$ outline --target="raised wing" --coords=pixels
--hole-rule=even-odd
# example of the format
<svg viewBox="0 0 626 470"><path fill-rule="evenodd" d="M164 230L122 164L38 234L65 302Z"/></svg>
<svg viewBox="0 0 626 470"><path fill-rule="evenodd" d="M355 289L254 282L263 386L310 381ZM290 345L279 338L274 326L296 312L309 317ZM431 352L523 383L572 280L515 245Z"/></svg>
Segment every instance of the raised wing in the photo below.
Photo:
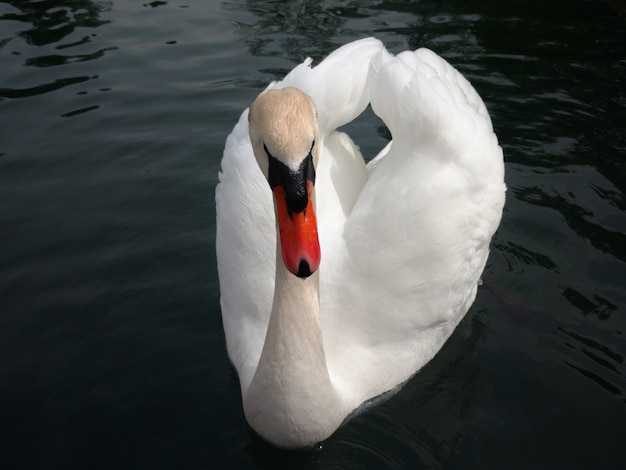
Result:
<svg viewBox="0 0 626 470"><path fill-rule="evenodd" d="M422 49L394 57L384 51L373 58L370 74L370 94L372 107L390 129L393 139L384 156L375 161L363 189L346 221L341 242L330 255L336 260L334 269L323 273L322 322L330 358L352 355L353 360L329 363L329 369L348 382L363 383L359 399L376 395L405 372L406 379L433 357L473 302L478 282L487 259L490 239L498 226L504 201L502 153L483 102L467 80L442 59L430 51ZM328 307L334 312L325 317Z"/></svg>

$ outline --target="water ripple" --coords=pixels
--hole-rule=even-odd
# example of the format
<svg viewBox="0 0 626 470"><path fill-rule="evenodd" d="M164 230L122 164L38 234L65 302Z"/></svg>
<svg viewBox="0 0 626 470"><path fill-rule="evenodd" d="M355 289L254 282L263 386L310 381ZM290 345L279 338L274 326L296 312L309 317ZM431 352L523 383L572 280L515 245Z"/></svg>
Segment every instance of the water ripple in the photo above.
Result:
<svg viewBox="0 0 626 470"><path fill-rule="evenodd" d="M268 468L469 467L531 467L539 461L550 468L609 467L623 457L625 409L626 257L626 111L623 8L615 1L533 2L394 2L229 0L225 2L15 0L0 3L0 152L0 227L6 249L0 252L0 359L0 420L11 433L2 436L1 456L10 447L36 469L54 460L60 468L98 460L104 468L131 467ZM393 52L429 46L468 76L486 102L506 158L507 205L473 309L438 356L390 400L356 417L314 452L288 453L269 446L250 432L243 416L237 379L225 353L215 261L214 191L225 139L242 111L270 80L279 78L308 55L317 62L339 45L367 35L377 35ZM371 157L391 136L369 109L349 130L363 150Z"/></svg>
<svg viewBox="0 0 626 470"><path fill-rule="evenodd" d="M107 47L92 53L86 54L70 55L66 56L62 55L49 55L31 58L25 61L25 65L40 67L50 67L64 65L78 62L82 62L99 59L104 56L106 52L118 50L118 47Z"/></svg>
<svg viewBox="0 0 626 470"><path fill-rule="evenodd" d="M51 82L27 88L16 89L6 88L0 88L0 98L10 98L10 99L31 97L51 92L65 87L97 78L98 77L81 76L77 77L69 77L55 80Z"/></svg>
<svg viewBox="0 0 626 470"><path fill-rule="evenodd" d="M101 13L110 10L111 2L97 2L85 0L77 1L57 1L23 2L18 1L8 2L21 11L17 13L6 13L0 16L0 21L14 21L33 26L19 33L21 37L25 39L28 44L35 46L40 46L58 42L74 32L77 28L86 27L99 27L109 22L100 18Z"/></svg>

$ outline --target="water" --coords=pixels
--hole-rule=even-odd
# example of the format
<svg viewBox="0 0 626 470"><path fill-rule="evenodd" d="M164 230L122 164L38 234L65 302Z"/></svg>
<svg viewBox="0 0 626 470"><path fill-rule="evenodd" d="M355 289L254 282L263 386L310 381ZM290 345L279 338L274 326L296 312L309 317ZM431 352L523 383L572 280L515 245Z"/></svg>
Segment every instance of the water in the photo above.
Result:
<svg viewBox="0 0 626 470"><path fill-rule="evenodd" d="M231 1L218 4L198 1L108 2L47 0L0 2L0 321L0 465L4 468L607 468L620 468L626 456L626 345L626 182L625 7L618 1L462 2ZM343 43L368 35L380 37L393 52L426 45L464 72L484 98L505 152L508 200L476 303L441 353L394 398L349 422L316 452L283 452L266 445L245 426L236 378L226 355L221 324L214 244L214 192L224 140L241 112L270 80L279 78L308 55L318 60ZM349 129L369 158L385 143L387 132L370 112Z"/></svg>

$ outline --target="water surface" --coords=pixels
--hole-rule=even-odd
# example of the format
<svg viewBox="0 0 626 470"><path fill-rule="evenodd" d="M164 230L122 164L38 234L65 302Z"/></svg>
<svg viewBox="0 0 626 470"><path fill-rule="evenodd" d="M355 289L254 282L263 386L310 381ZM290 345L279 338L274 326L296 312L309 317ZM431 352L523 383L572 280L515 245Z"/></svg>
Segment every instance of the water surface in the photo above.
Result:
<svg viewBox="0 0 626 470"><path fill-rule="evenodd" d="M0 465L36 468L438 468L619 468L626 455L626 342L626 182L625 7L617 1L463 2L233 1L218 3L196 1L109 2L48 0L0 2L0 325ZM226 356L221 323L215 253L214 191L224 141L240 114L269 81L280 78L308 55L318 61L341 44L370 34L382 39L393 53L424 46L438 52L470 79L487 104L506 159L507 203L476 302L442 352L392 399L352 420L315 452L283 452L266 445L249 430L242 415L237 377ZM348 128L369 159L384 145L389 133L371 112Z"/></svg>

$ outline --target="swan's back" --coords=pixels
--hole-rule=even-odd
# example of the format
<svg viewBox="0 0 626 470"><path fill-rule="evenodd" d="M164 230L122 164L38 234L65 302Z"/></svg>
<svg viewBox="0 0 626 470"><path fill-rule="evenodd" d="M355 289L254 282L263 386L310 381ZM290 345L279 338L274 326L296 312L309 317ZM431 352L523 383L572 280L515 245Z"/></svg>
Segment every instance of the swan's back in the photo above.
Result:
<svg viewBox="0 0 626 470"><path fill-rule="evenodd" d="M322 145L317 173L318 217L322 258L320 269L320 313L329 373L344 400L354 407L402 383L433 357L470 307L488 255L489 242L500 221L505 193L502 153L483 102L467 80L442 59L426 49L391 56L376 39L364 39L338 49L314 69L309 58L270 88L298 87L310 95L318 108ZM269 188L255 161L247 135L245 112L227 142L217 192L217 248L223 318L229 354L240 375L244 394L259 360L272 305L276 252L274 212ZM393 142L366 168L360 153L348 137L334 130L358 116L369 104L392 132Z"/></svg>

